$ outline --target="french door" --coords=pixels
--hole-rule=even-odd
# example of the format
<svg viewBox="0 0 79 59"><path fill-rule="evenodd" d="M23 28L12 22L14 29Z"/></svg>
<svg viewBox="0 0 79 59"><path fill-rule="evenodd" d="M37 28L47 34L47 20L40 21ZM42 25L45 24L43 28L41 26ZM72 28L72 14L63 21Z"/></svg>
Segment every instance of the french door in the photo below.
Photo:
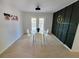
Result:
<svg viewBox="0 0 79 59"><path fill-rule="evenodd" d="M37 26L40 30L40 32L43 32L44 30L44 18L31 18L31 29L33 33L35 33L37 28Z"/></svg>
<svg viewBox="0 0 79 59"><path fill-rule="evenodd" d="M44 18L39 18L39 24L40 32L43 33L44 31Z"/></svg>
<svg viewBox="0 0 79 59"><path fill-rule="evenodd" d="M31 21L31 32L32 34L36 33L36 18L32 18Z"/></svg>

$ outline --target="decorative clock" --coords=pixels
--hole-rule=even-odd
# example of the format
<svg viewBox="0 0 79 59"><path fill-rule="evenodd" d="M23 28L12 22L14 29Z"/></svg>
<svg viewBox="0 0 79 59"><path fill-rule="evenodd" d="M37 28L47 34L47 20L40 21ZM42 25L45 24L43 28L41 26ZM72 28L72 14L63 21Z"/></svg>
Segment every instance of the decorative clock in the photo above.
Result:
<svg viewBox="0 0 79 59"><path fill-rule="evenodd" d="M60 14L57 18L57 23L62 24L64 19L63 18L62 14L61 16Z"/></svg>

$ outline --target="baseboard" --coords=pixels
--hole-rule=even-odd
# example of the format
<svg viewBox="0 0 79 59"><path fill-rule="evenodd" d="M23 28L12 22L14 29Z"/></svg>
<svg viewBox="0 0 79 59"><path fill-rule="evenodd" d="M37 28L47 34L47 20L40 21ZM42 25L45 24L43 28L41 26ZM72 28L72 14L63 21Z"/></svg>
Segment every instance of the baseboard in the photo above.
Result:
<svg viewBox="0 0 79 59"><path fill-rule="evenodd" d="M14 41L17 41L23 34L20 35L20 36L16 38L17 39L12 42L10 43L12 44L10 44L1 51L0 54L1 54L7 49L14 43L16 42Z"/></svg>
<svg viewBox="0 0 79 59"><path fill-rule="evenodd" d="M71 52L75 53L79 53L79 51L77 51L71 50Z"/></svg>
<svg viewBox="0 0 79 59"><path fill-rule="evenodd" d="M73 51L67 46L63 43L54 35L54 36L58 42L59 42L66 48L71 52Z"/></svg>

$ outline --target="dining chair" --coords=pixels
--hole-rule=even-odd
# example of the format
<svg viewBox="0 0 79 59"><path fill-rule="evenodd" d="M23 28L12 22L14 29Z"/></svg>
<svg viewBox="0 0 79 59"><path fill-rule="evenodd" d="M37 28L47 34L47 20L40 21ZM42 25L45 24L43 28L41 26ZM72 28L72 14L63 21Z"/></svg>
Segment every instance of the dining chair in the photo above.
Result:
<svg viewBox="0 0 79 59"><path fill-rule="evenodd" d="M48 28L45 32L45 36L48 36L49 31Z"/></svg>
<svg viewBox="0 0 79 59"><path fill-rule="evenodd" d="M47 43L47 39L49 31L48 28L44 33L44 38L45 42L44 40L45 44Z"/></svg>
<svg viewBox="0 0 79 59"><path fill-rule="evenodd" d="M30 36L31 35L29 29L27 29L27 35Z"/></svg>
<svg viewBox="0 0 79 59"><path fill-rule="evenodd" d="M31 30L31 37L33 45L35 44L35 35L37 32L35 28Z"/></svg>

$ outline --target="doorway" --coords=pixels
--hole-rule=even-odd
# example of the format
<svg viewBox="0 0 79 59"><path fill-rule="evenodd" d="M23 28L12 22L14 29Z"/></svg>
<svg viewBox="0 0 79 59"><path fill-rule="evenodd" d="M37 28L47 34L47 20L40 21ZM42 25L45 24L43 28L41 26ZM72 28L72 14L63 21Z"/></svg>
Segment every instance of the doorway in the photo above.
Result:
<svg viewBox="0 0 79 59"><path fill-rule="evenodd" d="M37 28L39 28L41 33L42 32L44 31L44 18L38 18L32 17L31 20L31 28L32 32L34 32L35 33Z"/></svg>

